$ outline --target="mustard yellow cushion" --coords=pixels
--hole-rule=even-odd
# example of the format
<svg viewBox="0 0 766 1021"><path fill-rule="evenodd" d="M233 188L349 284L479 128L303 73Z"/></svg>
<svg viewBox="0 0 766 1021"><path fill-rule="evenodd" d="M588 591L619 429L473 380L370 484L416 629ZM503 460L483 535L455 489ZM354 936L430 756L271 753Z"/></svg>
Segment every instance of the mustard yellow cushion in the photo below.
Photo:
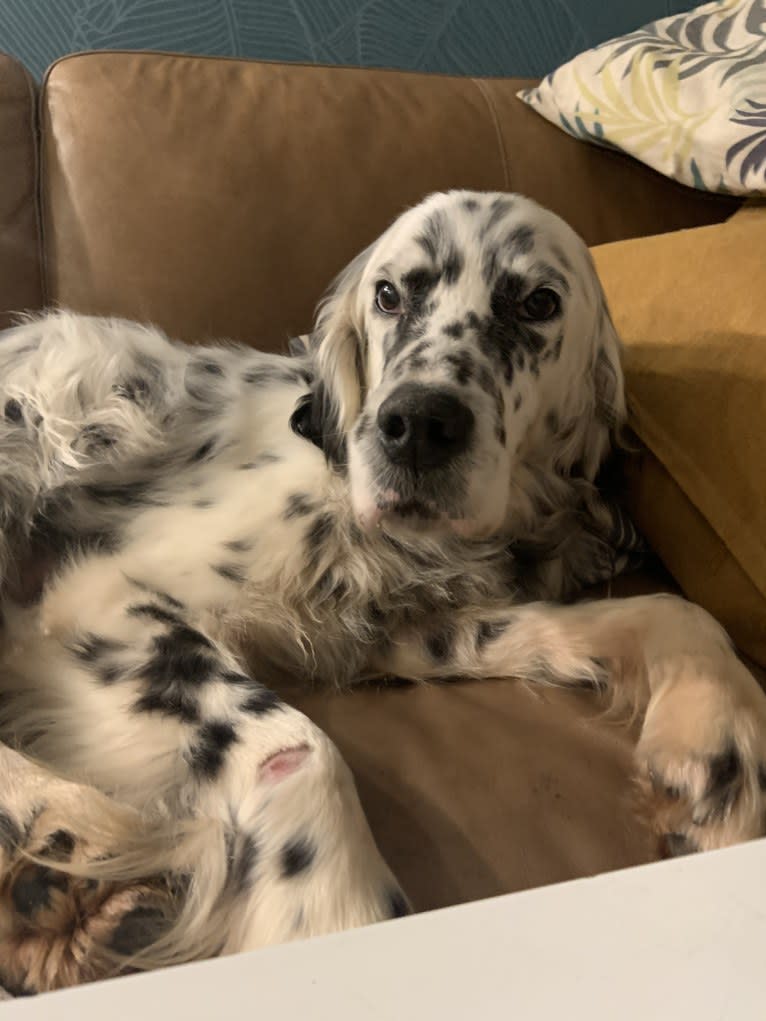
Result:
<svg viewBox="0 0 766 1021"><path fill-rule="evenodd" d="M597 247L593 253L624 348L630 425L649 450L630 486L631 509L640 527L688 596L715 613L744 651L766 666L766 276L766 204L745 206L726 223Z"/></svg>

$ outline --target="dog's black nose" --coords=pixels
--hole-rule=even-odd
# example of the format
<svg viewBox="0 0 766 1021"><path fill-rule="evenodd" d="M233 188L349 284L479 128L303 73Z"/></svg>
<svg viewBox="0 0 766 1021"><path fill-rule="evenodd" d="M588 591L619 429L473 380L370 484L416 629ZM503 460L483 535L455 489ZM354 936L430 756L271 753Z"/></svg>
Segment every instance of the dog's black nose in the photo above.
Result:
<svg viewBox="0 0 766 1021"><path fill-rule="evenodd" d="M471 410L450 392L432 389L419 384L404 384L392 392L380 406L377 417L377 423L380 443L392 463L418 470L442 467L467 449L474 426L474 416Z"/></svg>

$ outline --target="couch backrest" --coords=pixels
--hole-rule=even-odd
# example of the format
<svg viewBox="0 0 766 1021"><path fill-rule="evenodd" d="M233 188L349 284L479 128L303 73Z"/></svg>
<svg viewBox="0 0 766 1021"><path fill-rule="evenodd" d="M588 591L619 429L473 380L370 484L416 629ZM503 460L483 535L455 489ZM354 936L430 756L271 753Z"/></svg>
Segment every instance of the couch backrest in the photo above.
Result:
<svg viewBox="0 0 766 1021"><path fill-rule="evenodd" d="M288 335L308 329L314 305L336 272L405 208L432 191L456 186L523 191L561 213L591 244L721 220L737 206L735 200L690 191L613 152L586 146L548 124L514 97L522 81L455 78L393 72L286 65L146 53L91 53L64 59L52 68L43 86L41 100L40 201L43 236L44 300L79 310L155 321L174 335L192 340L226 335L264 347L281 348Z"/></svg>

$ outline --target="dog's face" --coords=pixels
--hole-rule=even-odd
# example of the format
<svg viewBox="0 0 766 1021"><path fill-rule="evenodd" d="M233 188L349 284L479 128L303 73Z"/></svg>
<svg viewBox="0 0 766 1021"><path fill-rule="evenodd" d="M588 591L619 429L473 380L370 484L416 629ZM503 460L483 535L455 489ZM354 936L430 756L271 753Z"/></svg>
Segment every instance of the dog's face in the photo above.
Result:
<svg viewBox="0 0 766 1021"><path fill-rule="evenodd" d="M353 506L363 528L446 530L465 537L483 537L501 532L513 511L515 478L528 470L576 471L592 479L609 445L609 431L624 414L618 345L588 251L579 237L561 219L522 196L463 192L438 193L403 215L344 271L321 311L314 336L320 375L335 410L336 424L345 435Z"/></svg>

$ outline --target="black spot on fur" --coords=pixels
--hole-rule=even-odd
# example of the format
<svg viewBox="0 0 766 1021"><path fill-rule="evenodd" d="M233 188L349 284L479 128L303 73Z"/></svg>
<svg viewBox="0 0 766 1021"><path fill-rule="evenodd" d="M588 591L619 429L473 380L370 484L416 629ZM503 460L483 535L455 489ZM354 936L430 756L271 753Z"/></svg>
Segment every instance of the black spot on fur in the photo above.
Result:
<svg viewBox="0 0 766 1021"><path fill-rule="evenodd" d="M461 204L464 210L470 213L474 213L478 211L480 207L479 202L475 199L469 197L462 200Z"/></svg>
<svg viewBox="0 0 766 1021"><path fill-rule="evenodd" d="M240 470L256 470L265 466L281 462L283 459L279 456L271 452L264 452L251 461L242 463L238 466Z"/></svg>
<svg viewBox="0 0 766 1021"><path fill-rule="evenodd" d="M464 266L464 258L454 245L450 247L443 264L442 277L446 285L454 285L458 280L462 273Z"/></svg>
<svg viewBox="0 0 766 1021"><path fill-rule="evenodd" d="M203 371L213 375L223 376L224 372L223 367L218 363L211 360L199 363L199 368Z"/></svg>
<svg viewBox="0 0 766 1021"><path fill-rule="evenodd" d="M513 407L514 412L518 412L522 405L522 396L519 392L514 398Z"/></svg>
<svg viewBox="0 0 766 1021"><path fill-rule="evenodd" d="M86 633L71 646L71 650L78 660L87 664L95 664L108 655L119 651L125 648L125 643L101 637L92 633Z"/></svg>
<svg viewBox="0 0 766 1021"><path fill-rule="evenodd" d="M311 499L307 493L299 492L290 495L287 499L283 515L283 519L287 521L297 518L307 516L313 512L316 508L316 503Z"/></svg>
<svg viewBox="0 0 766 1021"><path fill-rule="evenodd" d="M231 723L220 721L207 721L200 726L197 732L196 739L190 751L190 765L195 773L208 780L214 779L222 769L227 751L238 739L235 729Z"/></svg>
<svg viewBox="0 0 766 1021"><path fill-rule="evenodd" d="M388 912L388 916L392 919L409 916L412 912L404 896L400 890L392 890L387 894Z"/></svg>
<svg viewBox="0 0 766 1021"><path fill-rule="evenodd" d="M145 400L149 396L150 390L148 382L144 379L140 377L131 377L122 383L113 385L113 391L117 396L135 403L139 403Z"/></svg>
<svg viewBox="0 0 766 1021"><path fill-rule="evenodd" d="M91 424L84 427L79 434L78 441L82 441L81 445L86 451L91 452L95 450L108 448L115 444L115 438L105 427L95 424Z"/></svg>
<svg viewBox="0 0 766 1021"><path fill-rule="evenodd" d="M177 613L155 604L150 603L131 605L126 612L131 616L146 617L161 623L173 626L178 625L185 625L182 619Z"/></svg>
<svg viewBox="0 0 766 1021"><path fill-rule="evenodd" d="M109 943L109 949L118 955L129 957L146 948L159 939L168 927L169 921L159 908L148 905L139 905L133 908L122 917L113 931Z"/></svg>
<svg viewBox="0 0 766 1021"><path fill-rule="evenodd" d="M477 381L481 389L486 393L493 397L497 389L497 385L494 377L490 369L485 365L481 365L477 375Z"/></svg>
<svg viewBox="0 0 766 1021"><path fill-rule="evenodd" d="M193 501L192 506L196 509L208 509L214 506L214 500L210 498L200 498Z"/></svg>
<svg viewBox="0 0 766 1021"><path fill-rule="evenodd" d="M687 835L679 833L666 833L661 839L661 843L660 852L663 857L678 857L698 852L700 848Z"/></svg>
<svg viewBox="0 0 766 1021"><path fill-rule="evenodd" d="M17 912L25 917L30 918L39 910L50 907L52 889L66 890L68 885L68 878L66 874L54 871L48 867L34 864L24 869L13 884L11 894L14 907Z"/></svg>
<svg viewBox="0 0 766 1021"><path fill-rule="evenodd" d="M24 837L22 830L11 816L7 812L0 810L0 848L7 852L10 852L22 846Z"/></svg>
<svg viewBox="0 0 766 1021"><path fill-rule="evenodd" d="M506 239L505 245L512 250L514 254L528 254L532 249L534 245L534 231L530 226L522 225L511 230Z"/></svg>
<svg viewBox="0 0 766 1021"><path fill-rule="evenodd" d="M759 786L762 791L766 791L766 763L760 763L758 769L758 780Z"/></svg>
<svg viewBox="0 0 766 1021"><path fill-rule="evenodd" d="M439 211L429 216L421 232L417 237L416 241L430 259L435 263L446 241L446 220L443 212Z"/></svg>
<svg viewBox="0 0 766 1021"><path fill-rule="evenodd" d="M278 383L289 385L294 385L300 383L311 384L311 375L307 369L294 365L285 364L281 365L265 365L257 366L243 373L242 381L248 385L261 386L266 386Z"/></svg>
<svg viewBox="0 0 766 1021"><path fill-rule="evenodd" d="M252 548L252 542L246 539L236 539L224 542L223 546L226 550L237 553L244 553L250 551Z"/></svg>
<svg viewBox="0 0 766 1021"><path fill-rule="evenodd" d="M172 625L166 633L154 637L152 641L152 654L140 673L149 685L148 693L156 705L158 699L168 705L163 711L170 712L172 706L186 703L183 694L187 685L198 686L207 682L215 675L217 663L212 644L206 636L197 630L183 623Z"/></svg>
<svg viewBox="0 0 766 1021"><path fill-rule="evenodd" d="M283 708L283 704L276 694L262 685L246 674L238 671L226 671L220 676L227 684L243 688L247 694L245 701L239 707L241 711L257 716L265 714L274 710Z"/></svg>
<svg viewBox="0 0 766 1021"><path fill-rule="evenodd" d="M245 893L251 886L253 875L259 856L259 849L255 838L249 834L238 832L234 837L229 857L228 881L235 894Z"/></svg>
<svg viewBox="0 0 766 1021"><path fill-rule="evenodd" d="M426 354L432 347L432 341L425 340L417 343L409 353L410 357L415 357L419 358Z"/></svg>
<svg viewBox="0 0 766 1021"><path fill-rule="evenodd" d="M443 327L443 333L448 336L454 339L458 339L462 338L465 328L462 322L458 320L456 320Z"/></svg>
<svg viewBox="0 0 766 1021"><path fill-rule="evenodd" d="M354 435L357 440L362 439L365 435L372 431L372 417L369 412L364 411L360 416L354 427Z"/></svg>
<svg viewBox="0 0 766 1021"><path fill-rule="evenodd" d="M425 640L426 648L430 657L435 663L444 664L450 659L454 643L455 636L454 629L448 626L438 630L434 631L427 636Z"/></svg>
<svg viewBox="0 0 766 1021"><path fill-rule="evenodd" d="M7 421L13 424L20 424L23 420L23 412L21 404L15 399L10 399L5 403L4 416Z"/></svg>
<svg viewBox="0 0 766 1021"><path fill-rule="evenodd" d="M316 846L306 837L295 839L285 844L280 854L282 878L292 878L308 870L316 857Z"/></svg>
<svg viewBox="0 0 766 1021"><path fill-rule="evenodd" d="M238 584L242 584L246 581L247 575L245 569L240 565L232 563L222 563L220 564L211 565L214 572L228 581Z"/></svg>
<svg viewBox="0 0 766 1021"><path fill-rule="evenodd" d="M195 693L188 690L181 684L169 686L162 690L154 688L140 696L133 705L133 711L138 712L159 713L165 716L175 717L185 723L192 724L200 721L200 713L197 699Z"/></svg>
<svg viewBox="0 0 766 1021"><path fill-rule="evenodd" d="M448 354L444 360L454 369L453 375L456 382L461 385L465 385L469 383L473 377L475 366L473 357L469 351L464 350Z"/></svg>
<svg viewBox="0 0 766 1021"><path fill-rule="evenodd" d="M479 652L483 651L488 644L497 640L503 635L510 625L510 620L483 620L478 622L476 633L476 647Z"/></svg>
<svg viewBox="0 0 766 1021"><path fill-rule="evenodd" d="M216 439L213 437L204 442L201 446L197 448L190 458L190 463L197 463L209 458L216 444Z"/></svg>
<svg viewBox="0 0 766 1021"><path fill-rule="evenodd" d="M125 575L126 579L133 585L149 595L175 609L182 611L185 609L185 605L181 601L164 591L151 588L144 583L130 576Z"/></svg>
<svg viewBox="0 0 766 1021"><path fill-rule="evenodd" d="M411 313L418 316L424 311L424 307L432 292L439 282L441 277L440 273L426 267L418 267L403 275L402 281L407 291L408 304ZM400 317L399 322L406 320L408 316Z"/></svg>
<svg viewBox="0 0 766 1021"><path fill-rule="evenodd" d="M741 755L733 743L719 755L711 757L708 763L708 782L705 792L705 798L713 804L706 818L700 822L724 818L739 798L743 786L744 770Z"/></svg>
<svg viewBox="0 0 766 1021"><path fill-rule="evenodd" d="M483 254L482 261L482 276L486 284L491 284L498 272L500 260L500 251L498 246L493 244L486 247Z"/></svg>
<svg viewBox="0 0 766 1021"><path fill-rule="evenodd" d="M136 481L120 484L98 484L82 486L81 490L88 498L103 504L112 503L125 507L137 506L160 503L159 501L151 496L149 483L145 481Z"/></svg>
<svg viewBox="0 0 766 1021"><path fill-rule="evenodd" d="M244 702L240 706L241 711L256 716L262 716L274 710L283 708L283 704L276 693L251 681L254 689Z"/></svg>
<svg viewBox="0 0 766 1021"><path fill-rule="evenodd" d="M500 197L493 199L489 207L489 213L483 224L481 231L482 237L486 237L508 214L512 208L513 202L510 198Z"/></svg>
<svg viewBox="0 0 766 1021"><path fill-rule="evenodd" d="M43 855L55 861L67 862L70 859L75 847L76 842L74 836L68 831L64 829L58 829L47 838L43 852Z"/></svg>
<svg viewBox="0 0 766 1021"><path fill-rule="evenodd" d="M558 413L554 410L547 412L545 418L545 424L548 431L555 435L559 430L560 423Z"/></svg>

